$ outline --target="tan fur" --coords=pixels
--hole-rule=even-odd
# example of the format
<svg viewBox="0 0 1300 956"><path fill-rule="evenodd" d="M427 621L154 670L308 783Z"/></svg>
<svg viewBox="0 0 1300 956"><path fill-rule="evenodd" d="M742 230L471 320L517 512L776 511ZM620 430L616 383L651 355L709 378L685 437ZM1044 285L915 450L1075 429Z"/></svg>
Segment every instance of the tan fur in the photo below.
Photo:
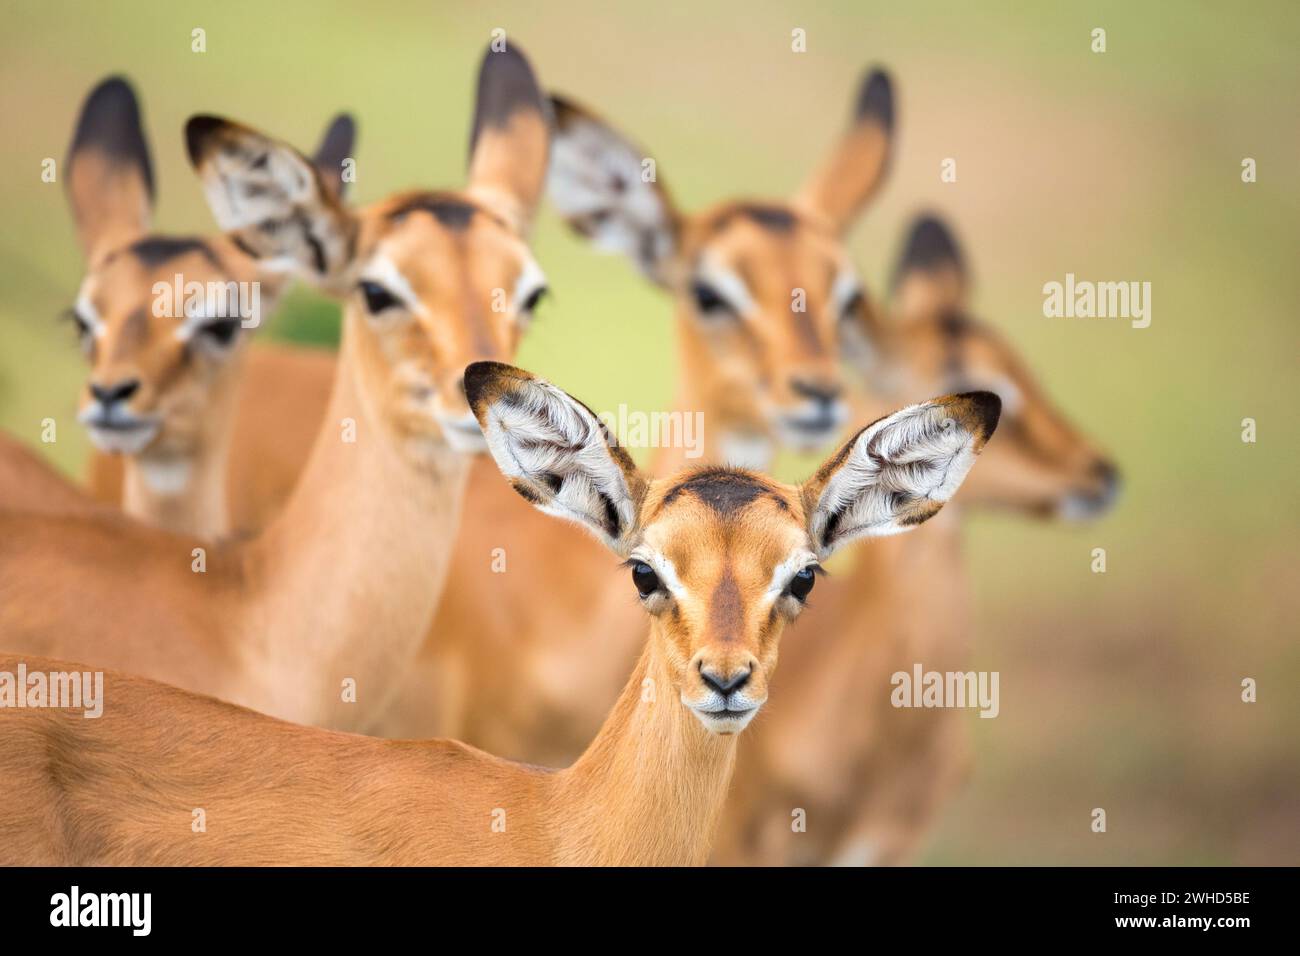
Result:
<svg viewBox="0 0 1300 956"><path fill-rule="evenodd" d="M10 864L318 865L341 864L505 865L680 865L704 863L734 762L736 736L711 734L681 701L696 692L695 661L706 655L713 664L738 654L755 660L754 693L765 696L786 617L759 601L776 564L808 538L799 490L768 482L772 493L725 517L687 493L665 502L673 482L656 482L645 491L640 504L639 536L673 558L694 598L677 614L652 615L648 644L611 713L584 754L568 769L554 772L507 762L455 741L386 741L295 726L215 700L121 673L106 674L103 717L94 720L56 709L0 709L0 856ZM0 657L0 671L70 670L73 664L13 655ZM734 578L737 605L718 604L716 581ZM720 615L750 622L742 631L722 633L709 626ZM206 833L192 831L195 808L205 811Z"/></svg>
<svg viewBox="0 0 1300 956"><path fill-rule="evenodd" d="M261 282L263 313L269 313L285 280L261 274L255 263L221 236L202 240L218 263L199 251L189 251L150 268L125 249L108 253L84 278L80 295L94 307L105 331L89 345L91 371L80 403L84 409L91 402L90 385L110 386L130 379L141 384L126 405L135 416L158 419L162 424L157 436L141 454L124 456L119 468L92 466L94 492L105 501L120 481L120 501L125 511L154 526L211 538L229 531L225 469L246 343L240 335L230 355L217 359L194 353L175 336L177 318L153 315L154 283L172 284L175 274L183 274L185 282ZM155 489L147 478L148 467L172 464L186 468L188 477L179 491Z"/></svg>
<svg viewBox="0 0 1300 956"><path fill-rule="evenodd" d="M435 412L469 414L459 379L470 359L510 355L520 332L517 313L491 310L493 289L511 289L529 258L526 242L502 219L483 207L461 228L445 226L418 205L427 194L402 194L348 215L355 237L356 272L380 254L397 268L417 298L421 315L368 316L359 291L349 300L332 395L308 464L283 513L253 539L208 545L204 574L191 571L194 536L170 535L113 516L93 519L0 514L0 624L9 647L28 653L62 656L144 674L305 722L352 728L373 720L428 627L447 564L468 459L447 446ZM356 681L356 704L341 701L344 680ZM355 444L342 440L347 422L355 423ZM436 198L468 203L469 196L451 193Z"/></svg>
<svg viewBox="0 0 1300 956"><path fill-rule="evenodd" d="M148 145L134 92L125 79L110 76L91 91L81 109L69 154L68 196L88 263L76 307L83 348L92 367L80 401L83 414L96 409L92 389L139 383L135 393L115 407L139 421L156 423L156 434L137 450L116 445L92 453L86 482L92 495L151 525L211 539L230 531L226 481L227 460L246 345L241 331L230 349L199 349L176 338L181 315L155 316L157 282L171 290L178 275L183 283L256 283L260 288L261 321L269 317L289 278L280 272L268 272L222 235L180 238L149 233L153 199ZM276 383L278 390L263 398L283 399L300 364L283 348L258 354L249 373ZM328 128L316 155L318 163L331 163L353 143L351 118L340 114ZM286 455L300 468L318 428L315 418L276 446L255 448L257 454ZM319 180L336 206L344 189L337 170L322 169ZM13 504L28 490L9 486L4 491ZM332 370L310 398L327 396ZM119 438L91 430L92 440L101 445ZM289 489L274 485L269 489L283 498ZM265 415L278 407L266 404L258 414Z"/></svg>
<svg viewBox="0 0 1300 956"><path fill-rule="evenodd" d="M471 482L449 581L431 632L390 713L371 729L388 737L448 732L500 754L552 763L571 761L600 723L640 642L639 608L621 588L596 587L579 596L568 590L569 581L606 581L610 565L604 549L576 528L546 520L494 482ZM763 228L742 211L753 203L729 200L692 214L675 206L661 176L648 186L661 201L674 238L673 254L652 276L673 294L679 363L676 409L688 415L703 411L706 424L701 462L723 461L722 436L731 434L772 441L771 415L796 406L795 380L841 389L837 327L841 319L830 302L834 277L851 266L845 240L820 216L780 200L758 204L791 216L790 231ZM691 270L704 256L747 278L757 307L752 322L703 328L690 293ZM556 104L560 132L576 118L604 125L592 112L564 99ZM653 472L664 475L690 463L682 449L664 449L656 455ZM865 171L860 207L879 184L887 166L882 160ZM806 290L807 312L791 313L791 288ZM876 315L868 297L855 309L860 321L873 326ZM492 572L492 549L504 549L508 571Z"/></svg>
<svg viewBox="0 0 1300 956"><path fill-rule="evenodd" d="M1022 399L1018 408L1004 410L999 428L953 505L913 534L858 546L850 568L822 583L786 648L776 704L756 722L739 755L737 774L712 860L722 865L897 864L914 855L943 805L970 772L969 712L950 709L900 709L892 706L890 676L920 663L926 671L967 671L970 617L966 567L961 548L962 505L999 505L1032 514L1050 514L1067 494L1101 495L1097 466L1105 460L1051 405L1010 346L989 327L965 318L955 327L954 319L966 305L967 284L954 268L948 265L928 271L912 270L903 276L883 380L895 383L888 399L872 395L874 408L952 386L954 375L966 386L1009 382ZM795 832L790 824L796 807L806 814L806 832Z"/></svg>
<svg viewBox="0 0 1300 956"><path fill-rule="evenodd" d="M83 513L87 514L102 513L111 508L69 481L32 449L0 431L0 489L4 489L3 507L30 512L50 514Z"/></svg>

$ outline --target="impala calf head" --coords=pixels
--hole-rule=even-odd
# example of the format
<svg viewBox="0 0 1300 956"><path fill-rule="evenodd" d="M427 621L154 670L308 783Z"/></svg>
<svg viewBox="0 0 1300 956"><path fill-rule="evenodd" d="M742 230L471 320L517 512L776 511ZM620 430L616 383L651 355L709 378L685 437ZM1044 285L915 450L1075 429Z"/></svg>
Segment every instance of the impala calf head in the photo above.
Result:
<svg viewBox="0 0 1300 956"><path fill-rule="evenodd" d="M338 203L310 162L288 147L239 124L213 117L193 117L187 131L192 161L204 181L210 205L233 241L268 267L293 269L347 295L346 322L362 360L358 367L369 395L378 396L383 417L405 438L446 443L462 451L482 450L482 435L465 400L462 375L470 361L511 357L545 289L545 280L527 245L527 232L542 189L548 157L549 111L527 61L514 45L508 52L488 52L482 62L471 142L469 184L463 191L405 191L354 212Z"/></svg>
<svg viewBox="0 0 1300 956"><path fill-rule="evenodd" d="M1012 347L994 328L972 317L967 310L969 284L964 259L950 230L937 217L921 216L911 228L894 279L895 306L887 343L873 353L884 361L871 370L875 377L901 385L908 394L932 394L936 391L985 389L1000 395L1003 411L999 434L965 493L966 500L1074 519L1098 516L1109 508L1118 493L1118 469L1056 409Z"/></svg>
<svg viewBox="0 0 1300 956"><path fill-rule="evenodd" d="M165 456L188 456L201 442L206 417L218 394L231 387L250 314L266 311L283 284L223 237L176 237L149 233L154 191L151 161L134 92L122 78L103 80L89 95L79 117L66 164L68 196L88 266L74 306L69 312L91 368L79 416L97 447L104 451ZM352 120L340 115L329 127L322 145L321 157L352 149ZM338 193L343 185L335 172Z"/></svg>
<svg viewBox="0 0 1300 956"><path fill-rule="evenodd" d="M893 99L889 77L876 69L861 83L850 129L795 197L787 201L729 201L691 215L677 208L661 180L646 181L644 161L648 154L587 110L566 99L553 97L558 132L548 194L571 226L602 249L627 254L647 277L675 296L686 375L699 400L716 410L715 428L739 440L773 440L797 449L816 449L832 439L848 417L839 363L838 329L847 317L870 324L873 313L844 244L845 232L881 182L888 165L893 126Z"/></svg>
<svg viewBox="0 0 1300 956"><path fill-rule="evenodd" d="M765 702L782 630L799 614L813 588L820 561L852 539L904 532L930 518L954 494L996 425L999 405L995 395L982 392L953 396L901 410L862 429L801 486L786 485L754 472L727 467L688 471L666 480L651 480L637 470L624 449L585 405L525 371L495 363L477 363L466 371L466 391L495 460L516 491L542 511L582 524L627 562L635 591L651 618L651 646L667 668L675 694L711 732L726 734L741 731Z"/></svg>

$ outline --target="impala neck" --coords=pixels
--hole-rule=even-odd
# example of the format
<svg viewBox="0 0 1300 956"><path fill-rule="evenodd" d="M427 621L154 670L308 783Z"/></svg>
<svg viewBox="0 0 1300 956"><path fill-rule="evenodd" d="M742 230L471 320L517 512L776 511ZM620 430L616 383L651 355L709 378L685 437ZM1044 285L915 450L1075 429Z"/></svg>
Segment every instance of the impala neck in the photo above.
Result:
<svg viewBox="0 0 1300 956"><path fill-rule="evenodd" d="M125 512L150 525L178 533L214 539L229 533L226 472L235 417L243 356L233 356L213 389L199 417L199 433L184 449L154 448L124 459L122 475L122 507Z"/></svg>
<svg viewBox="0 0 1300 956"><path fill-rule="evenodd" d="M680 700L658 648L662 639L653 630L647 646L612 711L593 742L573 766L556 774L554 801L550 808L559 842L557 863L564 865L692 865L705 863L735 764L736 737L710 734Z"/></svg>
<svg viewBox="0 0 1300 956"><path fill-rule="evenodd" d="M271 712L313 724L327 720L332 727L362 727L380 711L426 635L446 572L469 460L438 439L413 439L398 432L381 412L387 384L375 345L357 325L362 319L348 314L330 404L304 474L284 510L252 547L250 579L258 581L246 640L255 649ZM354 681L356 702L344 700L345 682Z"/></svg>

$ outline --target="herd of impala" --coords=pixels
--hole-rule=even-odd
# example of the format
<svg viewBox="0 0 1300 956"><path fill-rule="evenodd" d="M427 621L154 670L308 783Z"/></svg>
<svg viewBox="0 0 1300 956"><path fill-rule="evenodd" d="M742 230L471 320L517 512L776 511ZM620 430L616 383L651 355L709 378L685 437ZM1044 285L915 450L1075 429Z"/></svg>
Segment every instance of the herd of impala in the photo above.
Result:
<svg viewBox="0 0 1300 956"><path fill-rule="evenodd" d="M970 637L960 522L968 507L995 506L1072 519L1101 513L1115 496L1116 469L1053 408L1003 337L970 315L968 264L942 220L921 216L907 234L886 301L867 296L845 238L890 167L896 106L889 76L874 69L857 90L848 127L790 200L726 200L689 212L642 172L644 149L585 106L543 92L526 57L514 46L482 59L463 187L399 192L362 208L348 204L342 170L355 145L351 118L335 118L311 158L267 134L213 115L191 117L183 140L221 232L172 237L150 231L154 183L138 102L125 80L110 77L89 93L76 124L64 175L86 269L71 312L90 370L78 415L96 446L85 488L70 483L15 440L0 440L0 673L103 671L103 717L32 705L0 709L0 862L12 864L861 864L906 861L968 766L961 711L892 707L889 675L910 669L962 670ZM664 449L642 470L588 406L511 363L547 283L527 240L543 195L580 236L627 257L674 301L680 410L705 414L704 465ZM267 345L229 313L157 314L155 289L179 276L198 283L259 284L264 315L293 280L306 280L343 305L339 353ZM781 447L828 455L810 479L792 487L760 473ZM848 546L843 570L819 582L822 561Z"/></svg>

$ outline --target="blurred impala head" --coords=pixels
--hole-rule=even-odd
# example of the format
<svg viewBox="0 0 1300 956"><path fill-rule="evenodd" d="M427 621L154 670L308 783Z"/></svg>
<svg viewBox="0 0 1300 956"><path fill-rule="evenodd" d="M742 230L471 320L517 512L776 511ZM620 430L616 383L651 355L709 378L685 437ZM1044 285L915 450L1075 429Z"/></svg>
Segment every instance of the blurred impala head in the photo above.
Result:
<svg viewBox="0 0 1300 956"><path fill-rule="evenodd" d="M311 163L292 149L240 124L210 116L193 117L186 128L190 153L217 218L239 246L268 268L289 268L346 297L346 314L371 394L383 396L385 418L412 448L442 443L466 452L483 450L483 438L464 397L463 371L474 360L511 358L547 286L528 246L527 235L544 183L549 148L549 110L524 55L512 44L508 52L487 52L479 74L467 187L460 191L406 191L357 210L345 209L323 185Z"/></svg>
<svg viewBox="0 0 1300 956"><path fill-rule="evenodd" d="M1054 406L1014 349L997 330L973 317L968 311L969 283L965 261L950 230L934 216L921 216L910 230L895 275L891 322L885 333L850 323L844 329L846 353L863 355L869 385L887 387L887 396L913 396L948 390L984 389L999 395L1003 411L997 440L992 443L963 494L963 500L1072 519L1096 517L1110 508L1119 492L1118 468ZM866 339L869 343L864 350L857 346Z"/></svg>
<svg viewBox="0 0 1300 956"><path fill-rule="evenodd" d="M833 439L847 420L837 331L846 314L870 325L873 313L845 246L845 234L881 182L888 167L894 120L893 94L887 74L873 69L860 84L850 126L824 162L790 200L727 201L693 214L677 208L648 154L588 110L567 99L553 96L557 127L555 153L547 194L571 226L601 249L627 254L646 277L674 294L685 381L695 400L712 409L711 424L736 449L774 442L804 451L821 447Z"/></svg>
<svg viewBox="0 0 1300 956"><path fill-rule="evenodd" d="M527 372L497 363L476 363L466 371L467 394L498 466L520 495L546 513L580 523L626 561L634 592L651 618L651 649L661 663L674 693L709 732L727 734L743 730L765 702L782 631L804 608L823 560L849 540L905 532L931 518L956 491L997 424L999 402L988 392L951 396L901 410L860 430L803 485L789 486L752 471L718 466L655 481L642 474L588 407Z"/></svg>
<svg viewBox="0 0 1300 956"><path fill-rule="evenodd" d="M270 311L285 279L267 272L223 236L167 236L150 233L154 193L152 166L136 98L127 81L115 76L98 84L87 97L78 120L66 164L68 196L88 266L74 305L68 312L91 367L78 416L102 451L165 456L190 455L203 440L205 419L219 396L232 388L247 329ZM336 159L352 152L353 122L342 114L331 123L316 155L326 186L339 196L343 188Z"/></svg>

